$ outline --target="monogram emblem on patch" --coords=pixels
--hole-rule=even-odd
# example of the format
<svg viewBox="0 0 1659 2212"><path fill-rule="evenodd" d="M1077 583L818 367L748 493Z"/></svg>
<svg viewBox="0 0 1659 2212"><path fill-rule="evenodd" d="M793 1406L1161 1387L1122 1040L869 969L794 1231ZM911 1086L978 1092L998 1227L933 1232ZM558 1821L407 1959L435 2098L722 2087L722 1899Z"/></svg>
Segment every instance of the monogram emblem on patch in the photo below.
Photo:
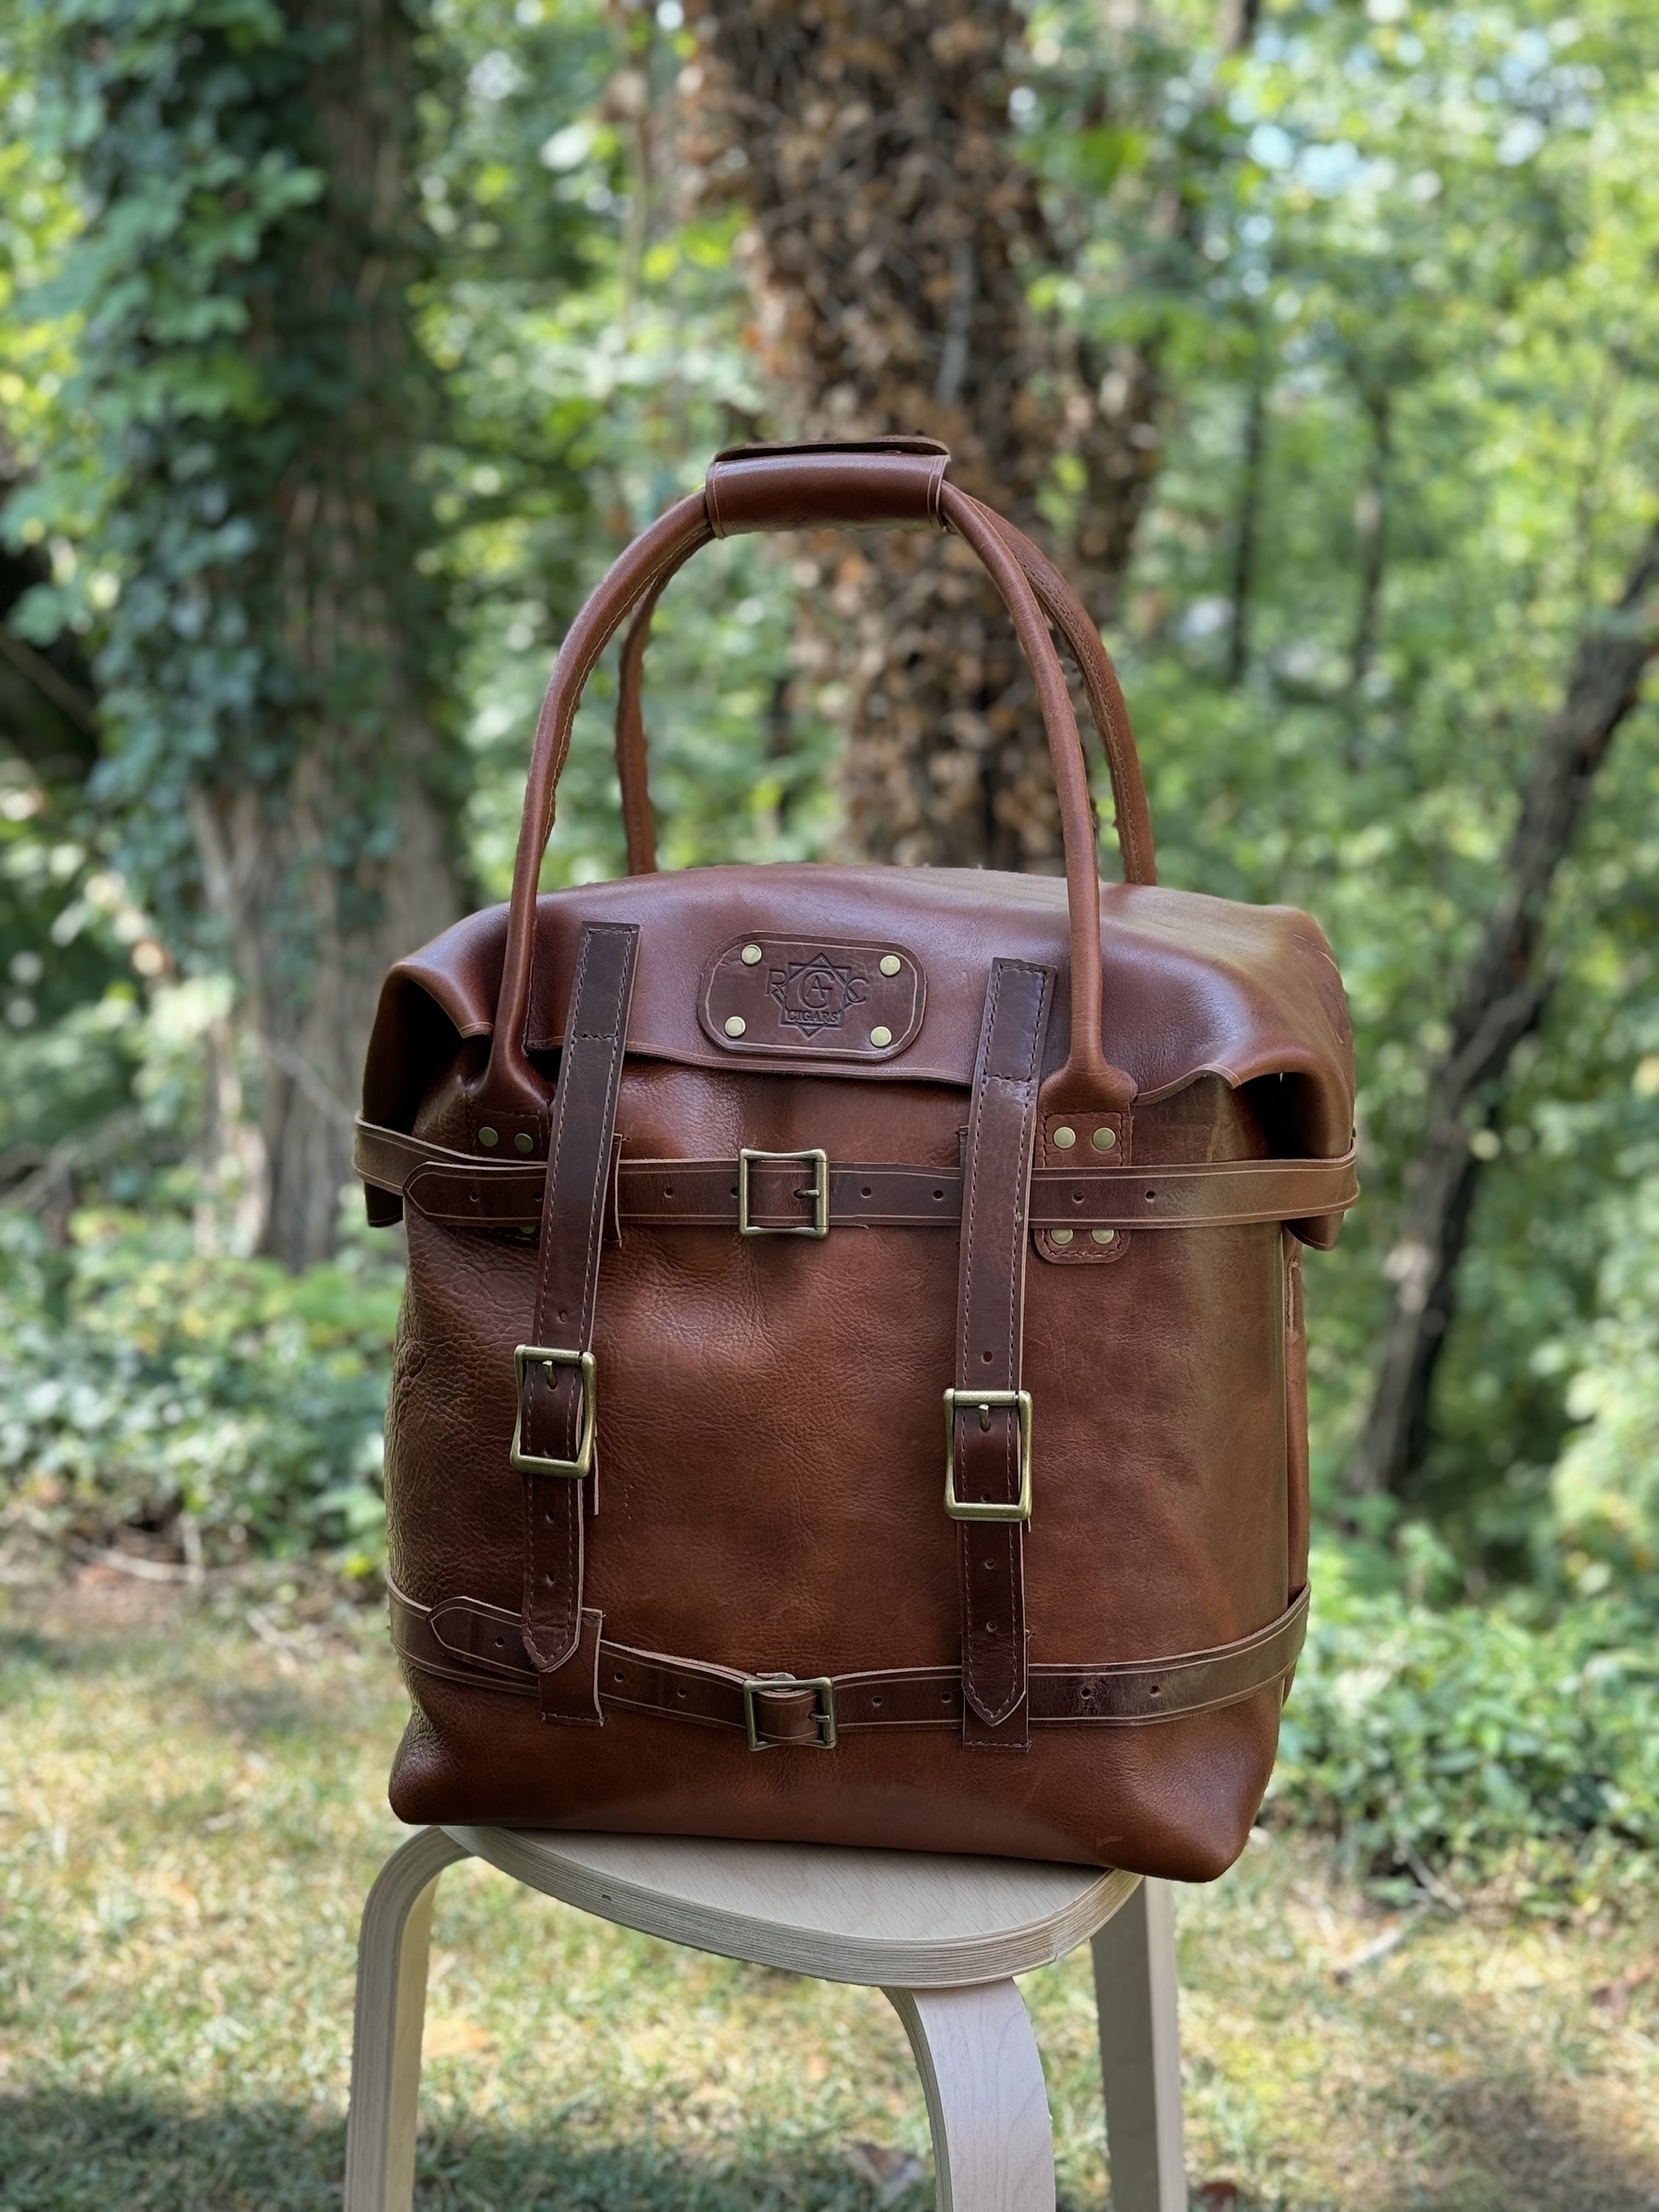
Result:
<svg viewBox="0 0 1659 2212"><path fill-rule="evenodd" d="M807 960L793 961L769 971L768 993L777 1004L781 1024L808 1039L841 1027L848 1011L865 1003L868 989L868 978L848 966L840 966L820 951Z"/></svg>
<svg viewBox="0 0 1659 2212"><path fill-rule="evenodd" d="M923 1024L925 980L913 952L893 938L870 942L776 934L761 928L730 939L711 956L701 973L698 1017L704 1034L721 1054L791 1060L868 1062L891 1060L912 1045Z"/></svg>

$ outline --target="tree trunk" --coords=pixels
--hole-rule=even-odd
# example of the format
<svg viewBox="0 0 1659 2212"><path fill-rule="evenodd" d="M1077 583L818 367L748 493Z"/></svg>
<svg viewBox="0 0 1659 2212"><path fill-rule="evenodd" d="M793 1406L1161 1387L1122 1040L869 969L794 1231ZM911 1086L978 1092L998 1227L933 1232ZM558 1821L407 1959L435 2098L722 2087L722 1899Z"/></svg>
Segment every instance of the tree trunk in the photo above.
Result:
<svg viewBox="0 0 1659 2212"><path fill-rule="evenodd" d="M302 335L312 347L310 374L286 414L293 439L274 490L267 618L281 638L292 694L285 728L271 733L287 770L275 781L198 787L191 823L209 898L230 938L246 1011L258 1035L266 1202L263 1248L297 1269L333 1251L369 1032L384 969L453 921L462 909L431 709L424 584L414 559L429 526L413 481L423 414L406 292L416 265L407 186L416 88L412 19L396 0L290 0L289 20L326 47L311 77L312 159L326 179L323 198L272 251L268 308L247 343L267 358Z"/></svg>
<svg viewBox="0 0 1659 2212"><path fill-rule="evenodd" d="M1459 994L1449 1050L1432 1082L1423 1144L1406 1174L1404 1228L1386 1266L1395 1293L1369 1418L1347 1479L1354 1494L1402 1490L1424 1458L1435 1370L1455 1310L1456 1279L1483 1160L1470 1141L1495 1120L1501 1085L1515 1046L1541 1018L1549 987L1538 953L1551 888L1572 843L1584 804L1618 726L1638 701L1647 663L1659 646L1649 597L1659 584L1659 533L1654 534L1631 571L1614 623L1599 623L1581 639L1563 704L1542 735L1507 856L1504 889Z"/></svg>
<svg viewBox="0 0 1659 2212"><path fill-rule="evenodd" d="M1028 306L1030 276L1060 260L1031 173L1017 160L1008 135L1006 56L1018 50L1024 22L1015 6L959 0L703 0L689 12L700 41L688 152L709 197L741 195L754 218L743 248L788 437L853 439L894 432L930 432L952 446L953 479L1048 542L1101 620L1110 615L1159 453L1157 366L1145 351L1124 345L1103 359ZM1005 609L965 546L908 534L888 534L834 547L831 602L848 634L832 644L851 680L845 780L852 839L865 854L905 862L1054 871L1061 865L1058 814L1040 724ZM1080 489L1069 544L1056 546L1037 508L1064 455Z"/></svg>

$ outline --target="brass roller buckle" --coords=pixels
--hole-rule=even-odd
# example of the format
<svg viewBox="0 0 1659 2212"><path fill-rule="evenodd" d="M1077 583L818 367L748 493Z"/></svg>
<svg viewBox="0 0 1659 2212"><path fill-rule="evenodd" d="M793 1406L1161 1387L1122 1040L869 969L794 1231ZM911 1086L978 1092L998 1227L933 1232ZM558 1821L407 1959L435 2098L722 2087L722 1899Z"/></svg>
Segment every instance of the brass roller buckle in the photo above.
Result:
<svg viewBox="0 0 1659 2212"><path fill-rule="evenodd" d="M810 1690L815 1698L812 1720L818 1731L817 1742L797 1744L789 1747L827 1750L836 1747L837 1738L833 1680L829 1677L798 1677L783 1673L752 1676L741 1684L747 1746L752 1752L782 1747L762 1739L754 1700L758 1691L791 1689Z"/></svg>
<svg viewBox="0 0 1659 2212"><path fill-rule="evenodd" d="M1032 1510L1031 1395L1026 1390L1006 1391L948 1388L944 1393L946 1443L945 1510L948 1517L956 1521L1008 1524L1029 1524ZM1011 1408L1017 1410L1019 1445L1020 1493L1015 1502L963 1500L956 1494L955 1418L959 1406L967 1409Z"/></svg>
<svg viewBox="0 0 1659 2212"><path fill-rule="evenodd" d="M592 1468L596 1426L596 1364L594 1353L560 1347L518 1346L514 1353L516 1391L514 1429L510 1455L512 1466L519 1472L554 1476L577 1480L584 1478ZM528 1453L522 1448L524 1392L527 1369L539 1364L551 1377L554 1367L575 1368L580 1377L582 1413L579 1442L575 1457L568 1460Z"/></svg>
<svg viewBox="0 0 1659 2212"><path fill-rule="evenodd" d="M830 1230L830 1181L826 1150L818 1148L777 1152L744 1147L738 1153L738 1232L743 1238L767 1235L801 1236L821 1240L828 1237ZM750 1171L754 1161L813 1163L813 1183L810 1191L794 1194L812 1198L813 1215L812 1221L788 1225L755 1224L750 1218Z"/></svg>

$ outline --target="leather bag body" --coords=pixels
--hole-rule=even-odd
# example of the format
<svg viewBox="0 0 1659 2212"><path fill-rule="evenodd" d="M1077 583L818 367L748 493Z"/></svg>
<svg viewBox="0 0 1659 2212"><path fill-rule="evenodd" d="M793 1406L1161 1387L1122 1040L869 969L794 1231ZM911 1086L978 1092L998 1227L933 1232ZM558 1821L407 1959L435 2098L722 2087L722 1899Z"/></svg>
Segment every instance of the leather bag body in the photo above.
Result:
<svg viewBox="0 0 1659 2212"><path fill-rule="evenodd" d="M836 1842L1073 1861L1190 1879L1213 1877L1238 1855L1262 1799L1305 1619L1308 1518L1300 1249L1330 1244L1355 1194L1350 1030L1330 949L1305 915L1160 888L1129 724L1098 633L1037 548L947 480L945 450L919 439L857 447L740 449L639 539L595 592L561 648L535 739L512 902L463 922L388 975L369 1057L358 1152L372 1219L406 1221L409 1282L394 1349L386 1452L392 1624L415 1707L391 1783L403 1819ZM834 525L946 528L966 538L998 584L1030 664L1061 798L1066 878L883 866L763 865L655 873L638 686L652 608L675 569L717 534ZM628 621L618 719L631 876L537 897L536 881L577 700L605 644ZM1100 885L1085 755L1053 639L1077 665L1108 755L1127 881Z"/></svg>

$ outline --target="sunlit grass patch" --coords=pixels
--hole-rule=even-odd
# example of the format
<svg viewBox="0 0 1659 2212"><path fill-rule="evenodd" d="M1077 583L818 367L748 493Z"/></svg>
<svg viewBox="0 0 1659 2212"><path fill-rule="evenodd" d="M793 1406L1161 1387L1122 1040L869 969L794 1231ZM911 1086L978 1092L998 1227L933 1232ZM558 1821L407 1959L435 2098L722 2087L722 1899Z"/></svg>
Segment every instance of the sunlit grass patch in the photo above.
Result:
<svg viewBox="0 0 1659 2212"><path fill-rule="evenodd" d="M382 1794L404 1700L376 1619L333 1613L310 1626L266 1594L251 1631L240 1584L200 1600L124 1591L15 1602L0 1637L0 2206L29 2212L297 2212L338 2202L357 1918L369 1880L399 1835ZM1659 1982L1644 1978L1654 1926L1599 1912L1547 1923L1479 1903L1459 1916L1430 1904L1402 1915L1338 1883L1322 1847L1279 1839L1254 1849L1222 1884L1180 1896L1190 2171L1194 2183L1230 2182L1256 2211L1631 2212L1659 2202ZM924 2105L900 2028L880 1996L698 1955L593 1921L472 1864L445 1874L434 1929L418 2198L421 2212L576 2212L576 2206L922 2212L931 2191ZM1108 2195L1090 1979L1086 1953L1025 1980L1049 2077L1063 2207L1100 2212Z"/></svg>

